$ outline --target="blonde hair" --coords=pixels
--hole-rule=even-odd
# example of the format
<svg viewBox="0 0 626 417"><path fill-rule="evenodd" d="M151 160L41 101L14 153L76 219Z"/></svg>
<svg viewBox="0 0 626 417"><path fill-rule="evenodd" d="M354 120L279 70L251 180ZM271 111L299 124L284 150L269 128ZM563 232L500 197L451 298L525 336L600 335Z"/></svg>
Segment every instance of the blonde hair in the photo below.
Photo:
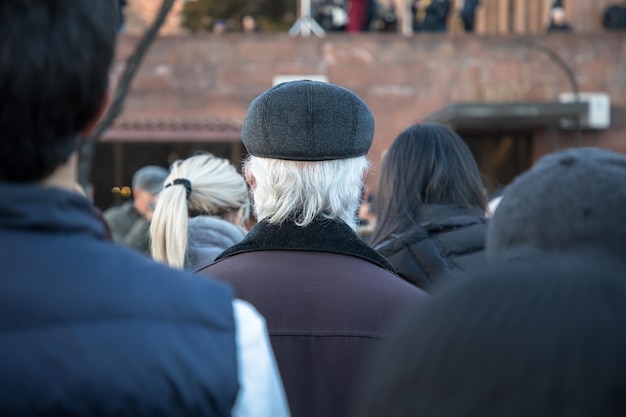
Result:
<svg viewBox="0 0 626 417"><path fill-rule="evenodd" d="M329 219L341 219L356 231L356 213L360 202L363 179L369 165L366 157L310 162L272 159L250 156L245 164L246 172L254 178L253 197L253 207L258 220L265 220L272 224L280 224L288 220L294 221L296 225L303 227L308 225L317 217Z"/></svg>
<svg viewBox="0 0 626 417"><path fill-rule="evenodd" d="M165 188L160 194L152 219L150 229L152 255L154 259L179 269L184 269L188 240L188 221L190 213L221 217L230 221L238 214L245 220L249 214L249 203L247 186L245 180L228 160L217 157L209 153L202 153L173 163L169 174L164 183ZM185 184L185 179L190 186L189 192Z"/></svg>

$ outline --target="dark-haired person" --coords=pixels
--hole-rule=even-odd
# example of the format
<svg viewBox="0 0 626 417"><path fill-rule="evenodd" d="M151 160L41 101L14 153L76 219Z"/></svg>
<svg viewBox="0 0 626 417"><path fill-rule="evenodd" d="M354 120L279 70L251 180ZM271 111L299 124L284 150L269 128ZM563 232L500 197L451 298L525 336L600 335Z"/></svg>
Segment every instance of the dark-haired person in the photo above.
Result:
<svg viewBox="0 0 626 417"><path fill-rule="evenodd" d="M413 30L416 32L445 32L447 29L447 24L448 16L452 7L451 0L414 0L412 5L413 19Z"/></svg>
<svg viewBox="0 0 626 417"><path fill-rule="evenodd" d="M464 0L460 15L464 28L465 32L474 32L475 28L476 14L476 10L480 4L480 0Z"/></svg>
<svg viewBox="0 0 626 417"><path fill-rule="evenodd" d="M375 363L371 372L363 378L366 386L359 394L353 417L500 417L557 416L580 417L601 416L614 417L623 416L626 409L626 302L626 280L624 265L613 259L582 252L569 254L540 256L491 264L485 270L453 283L435 294L407 316Z"/></svg>
<svg viewBox="0 0 626 417"><path fill-rule="evenodd" d="M626 30L626 0L622 0L607 6L603 13L602 20L603 27L608 30Z"/></svg>
<svg viewBox="0 0 626 417"><path fill-rule="evenodd" d="M377 225L370 239L371 245L392 263L401 277L425 290L429 291L450 272L458 269L468 271L482 263L486 228L485 208L486 201L478 168L470 151L462 139L454 132L445 126L437 124L420 124L412 126L401 133L387 152L382 165L377 194Z"/></svg>
<svg viewBox="0 0 626 417"><path fill-rule="evenodd" d="M558 32L572 32L573 30L572 26L568 23L566 13L564 8L560 7L556 7L550 10L550 19L549 24L547 28L547 32L551 33Z"/></svg>
<svg viewBox="0 0 626 417"><path fill-rule="evenodd" d="M77 147L81 136L88 135L106 106L110 64L113 58L118 22L116 2L109 0L13 0L0 2L0 212L0 404L0 415L7 416L288 416L288 412L263 320L249 304L234 299L230 289L213 281L196 278L157 263L144 256L107 240L102 222L95 215L90 200L76 191Z"/></svg>

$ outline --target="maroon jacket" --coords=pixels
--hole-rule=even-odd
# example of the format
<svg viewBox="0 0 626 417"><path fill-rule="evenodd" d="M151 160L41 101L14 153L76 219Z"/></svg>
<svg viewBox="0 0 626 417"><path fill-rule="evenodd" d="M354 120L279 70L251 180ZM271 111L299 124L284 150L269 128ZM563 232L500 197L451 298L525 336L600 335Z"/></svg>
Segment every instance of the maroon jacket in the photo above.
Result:
<svg viewBox="0 0 626 417"><path fill-rule="evenodd" d="M253 304L265 318L293 417L342 417L346 415L348 406L364 365L368 365L370 352L380 347L395 319L400 317L408 306L418 303L426 296L420 290L397 276L388 262L359 238L345 223L338 221L319 221L303 229L290 223L274 227L263 221L253 228L244 240L220 255L215 263L200 270L201 273L229 283L234 287L236 296Z"/></svg>

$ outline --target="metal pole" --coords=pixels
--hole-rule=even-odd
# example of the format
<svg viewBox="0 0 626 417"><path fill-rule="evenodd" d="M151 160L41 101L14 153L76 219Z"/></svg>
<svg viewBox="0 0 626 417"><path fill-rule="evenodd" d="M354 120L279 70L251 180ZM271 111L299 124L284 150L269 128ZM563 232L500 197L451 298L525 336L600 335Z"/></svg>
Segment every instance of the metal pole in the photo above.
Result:
<svg viewBox="0 0 626 417"><path fill-rule="evenodd" d="M304 37L309 37L311 33L312 33L319 37L325 37L325 30L311 17L311 0L300 0L300 16L299 18L290 29L288 33L292 37L300 34Z"/></svg>
<svg viewBox="0 0 626 417"><path fill-rule="evenodd" d="M545 45L529 39L518 39L518 40L512 42L528 46L545 54L565 72L573 92L574 96L574 103L580 103L580 97L579 86L574 72L570 66L553 50ZM580 116L573 117L575 142L579 148L582 144Z"/></svg>
<svg viewBox="0 0 626 417"><path fill-rule="evenodd" d="M309 0L302 0L301 2L301 6L302 14L301 18L306 19L311 19L311 1ZM307 26L306 24L301 27L302 36L306 37L310 36L311 29L308 24Z"/></svg>

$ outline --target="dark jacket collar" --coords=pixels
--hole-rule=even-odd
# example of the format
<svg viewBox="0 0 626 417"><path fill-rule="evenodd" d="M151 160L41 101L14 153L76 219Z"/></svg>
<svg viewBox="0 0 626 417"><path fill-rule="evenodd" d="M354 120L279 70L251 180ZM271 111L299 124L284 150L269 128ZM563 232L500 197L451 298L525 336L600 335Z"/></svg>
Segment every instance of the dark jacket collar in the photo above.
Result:
<svg viewBox="0 0 626 417"><path fill-rule="evenodd" d="M395 273L393 266L382 256L356 235L352 229L344 222L340 220L317 219L309 225L305 227L296 226L293 222L286 222L280 225L272 225L265 221L259 222L246 236L239 244L233 246L222 253L215 261L245 252L268 250L283 250L328 252L358 257L366 260Z"/></svg>
<svg viewBox="0 0 626 417"><path fill-rule="evenodd" d="M77 193L55 188L44 187L32 184L10 183L0 181L0 229L9 230L34 230L46 232L67 233L88 233L100 239L104 239L105 233L103 225L94 214L94 208L90 201Z"/></svg>
<svg viewBox="0 0 626 417"><path fill-rule="evenodd" d="M448 218L457 217L465 217L484 218L485 216L484 212L478 207L467 207L444 205L430 204L432 205L425 205L420 208L420 214L423 222L438 222Z"/></svg>
<svg viewBox="0 0 626 417"><path fill-rule="evenodd" d="M381 251L387 246L396 241L409 239L413 241L427 238L430 233L440 233L445 230L452 230L478 224L486 224L488 221L482 209L478 207L467 207L431 204L422 206L420 210L421 223L401 232L393 233L375 246L376 250Z"/></svg>

